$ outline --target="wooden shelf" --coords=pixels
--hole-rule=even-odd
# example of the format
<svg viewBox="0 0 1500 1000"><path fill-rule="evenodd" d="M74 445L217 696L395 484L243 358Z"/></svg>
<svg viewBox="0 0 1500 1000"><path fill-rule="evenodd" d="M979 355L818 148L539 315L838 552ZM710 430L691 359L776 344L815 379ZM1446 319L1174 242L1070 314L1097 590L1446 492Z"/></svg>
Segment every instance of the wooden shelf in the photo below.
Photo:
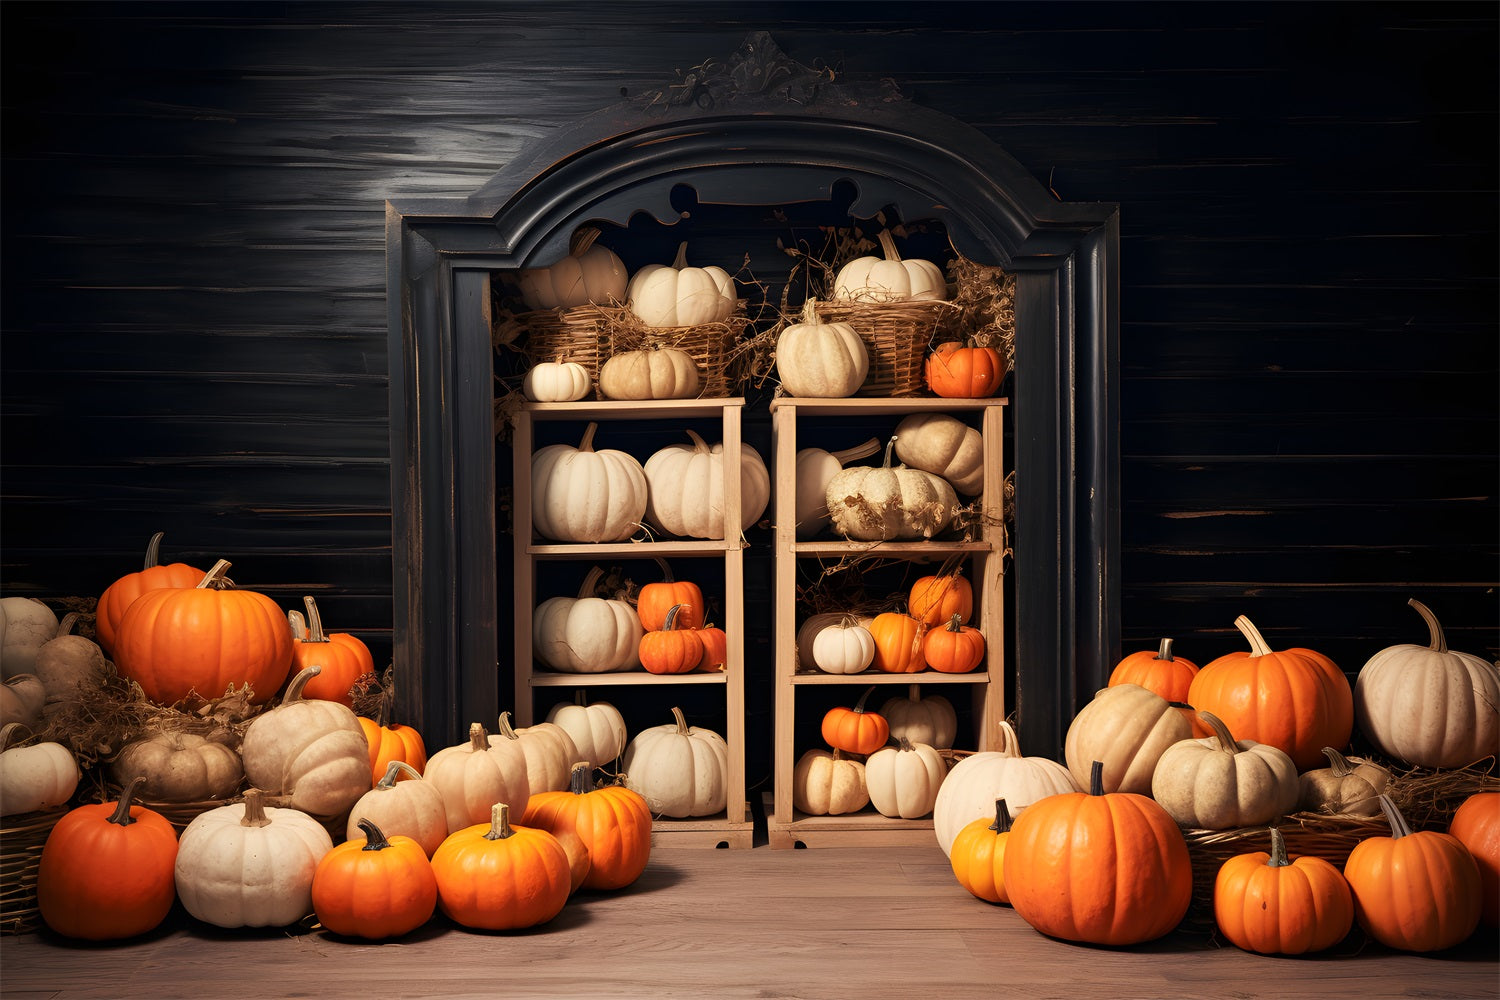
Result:
<svg viewBox="0 0 1500 1000"><path fill-rule="evenodd" d="M737 535L730 543L723 540L679 540L654 542L591 543L585 544L548 542L536 540L526 545L525 554L532 557L540 556L560 559L643 558L678 556L720 556L726 551L745 547L743 542Z"/></svg>
<svg viewBox="0 0 1500 1000"><path fill-rule="evenodd" d="M622 671L572 674L538 670L533 670L530 681L532 687L674 686L679 685L724 685L728 683L728 672L696 672L674 675L660 675L642 671Z"/></svg>
<svg viewBox="0 0 1500 1000"><path fill-rule="evenodd" d="M857 813L839 816L810 816L793 810L790 820L778 819L774 807L774 797L768 793L766 797L769 845L774 849L791 849L800 844L805 847L914 847L931 848L937 845L933 818L907 820L888 818L870 809Z"/></svg>
<svg viewBox="0 0 1500 1000"><path fill-rule="evenodd" d="M987 685L991 683L991 677L988 671L975 671L963 674L951 674L930 670L913 673L862 672L855 674L839 674L798 672L789 679L792 685L840 685L855 684L884 686L889 685L903 686L936 684Z"/></svg>

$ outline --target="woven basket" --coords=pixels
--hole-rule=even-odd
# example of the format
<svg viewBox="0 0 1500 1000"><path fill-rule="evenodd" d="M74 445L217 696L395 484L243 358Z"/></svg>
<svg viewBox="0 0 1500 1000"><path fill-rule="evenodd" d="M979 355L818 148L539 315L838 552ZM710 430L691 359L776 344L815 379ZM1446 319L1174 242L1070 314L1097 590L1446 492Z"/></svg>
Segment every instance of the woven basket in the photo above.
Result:
<svg viewBox="0 0 1500 1000"><path fill-rule="evenodd" d="M587 370L591 381L596 385L600 367L609 355L609 339L604 329L601 308L592 304L565 309L533 311L511 317L509 321L517 325L524 340L523 350L529 365L562 360L578 363Z"/></svg>
<svg viewBox="0 0 1500 1000"><path fill-rule="evenodd" d="M70 810L66 806L54 809L7 816L0 820L0 934L20 934L34 932L41 924L36 891L41 855L47 839L58 820Z"/></svg>
<svg viewBox="0 0 1500 1000"><path fill-rule="evenodd" d="M881 303L870 303L820 300L811 303L818 323L848 323L865 345L869 358L869 369L865 381L854 395L865 397L911 397L928 395L924 378L925 357L941 322L954 309L948 302L906 300Z"/></svg>

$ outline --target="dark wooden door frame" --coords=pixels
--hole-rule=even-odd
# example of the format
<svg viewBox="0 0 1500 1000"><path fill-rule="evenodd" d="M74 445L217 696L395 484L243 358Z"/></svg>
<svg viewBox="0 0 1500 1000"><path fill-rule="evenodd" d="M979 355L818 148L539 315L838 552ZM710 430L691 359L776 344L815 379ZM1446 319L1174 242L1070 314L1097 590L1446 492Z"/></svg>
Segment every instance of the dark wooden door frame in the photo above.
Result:
<svg viewBox="0 0 1500 1000"><path fill-rule="evenodd" d="M1073 713L1105 680L1119 654L1118 215L1115 204L1058 203L1021 165L975 129L910 102L833 95L804 106L767 93L724 99L669 105L638 99L601 112L535 145L467 199L402 200L387 205L396 711L438 745L460 738L471 718L493 715L499 702L494 449L488 295L491 274L558 259L575 228L594 219L624 223L638 210L672 222L671 189L688 183L701 202L777 205L828 198L835 183L851 182L859 193L850 214L863 219L892 204L904 219L941 218L957 250L974 260L1002 265L1017 275L1017 373L1012 400L1017 512L1008 582L1015 595L1012 707L1027 751L1056 756Z"/></svg>

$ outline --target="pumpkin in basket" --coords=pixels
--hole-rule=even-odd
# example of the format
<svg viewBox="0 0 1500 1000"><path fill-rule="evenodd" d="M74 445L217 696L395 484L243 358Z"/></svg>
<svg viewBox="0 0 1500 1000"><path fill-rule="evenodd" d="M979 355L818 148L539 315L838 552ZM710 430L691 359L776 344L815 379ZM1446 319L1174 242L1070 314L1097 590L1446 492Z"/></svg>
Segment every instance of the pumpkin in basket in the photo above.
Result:
<svg viewBox="0 0 1500 1000"><path fill-rule="evenodd" d="M127 574L112 582L99 597L96 607L95 639L105 652L112 655L118 626L130 604L145 591L157 589L184 589L196 587L206 571L184 563L172 563L164 565L160 563L160 546L164 536L164 532L156 532L148 542L142 570Z"/></svg>
<svg viewBox="0 0 1500 1000"><path fill-rule="evenodd" d="M998 391L1008 369L1002 352L990 347L968 346L954 342L940 344L926 359L924 375L927 386L937 396L948 398L984 398L994 396Z"/></svg>
<svg viewBox="0 0 1500 1000"><path fill-rule="evenodd" d="M891 738L899 739L904 738L914 743L925 743L940 750L952 747L957 731L957 714L951 702L941 695L922 696L920 685L910 684L906 696L891 698L885 702L878 711L888 720Z"/></svg>
<svg viewBox="0 0 1500 1000"><path fill-rule="evenodd" d="M559 840L545 830L511 824L511 808L505 801L492 805L489 822L471 825L451 833L431 859L437 882L439 906L448 917L464 927L491 930L519 929L547 922L562 910L572 889L569 859Z"/></svg>
<svg viewBox="0 0 1500 1000"><path fill-rule="evenodd" d="M585 576L577 597L557 596L543 601L535 611L532 625L534 654L541 664L553 670L569 673L597 673L630 670L640 667L639 644L644 633L638 613L621 594L611 598L594 597L604 570L595 565Z"/></svg>
<svg viewBox="0 0 1500 1000"><path fill-rule="evenodd" d="M776 365L783 390L792 396L816 398L842 398L852 396L864 382L869 370L869 354L864 342L850 324L843 322L820 322L809 299L801 322L787 326L778 336L776 347Z"/></svg>
<svg viewBox="0 0 1500 1000"><path fill-rule="evenodd" d="M42 646L57 635L59 620L53 611L44 603L34 598L8 597L0 599L0 677L8 678L21 674L33 674L36 655Z"/></svg>
<svg viewBox="0 0 1500 1000"><path fill-rule="evenodd" d="M1323 814L1373 817L1381 814L1378 795L1386 791L1392 776L1387 769L1372 761L1355 757L1347 758L1334 748L1324 747L1324 753L1330 765L1326 768L1305 771L1299 779L1300 789L1299 807L1304 810Z"/></svg>
<svg viewBox="0 0 1500 1000"><path fill-rule="evenodd" d="M937 476L963 495L976 496L982 492L984 480L984 444L980 432L957 418L944 413L921 413L908 415L897 424L895 432L895 455L905 466Z"/></svg>
<svg viewBox="0 0 1500 1000"><path fill-rule="evenodd" d="M292 661L292 636L283 612L269 596L235 587L224 575L231 563L220 559L194 588L159 588L144 593L125 611L116 636L115 662L119 674L138 683L149 699L158 705L172 705L196 691L201 697L216 697L230 688L249 684L253 704L265 704L280 689Z"/></svg>
<svg viewBox="0 0 1500 1000"><path fill-rule="evenodd" d="M728 747L721 735L705 728L689 726L680 708L673 706L674 722L641 730L627 747L623 762L626 786L644 798L654 814L678 818L711 815L725 810L727 802Z"/></svg>
<svg viewBox="0 0 1500 1000"><path fill-rule="evenodd" d="M918 259L903 259L890 232L882 231L878 236L884 257L866 256L857 258L844 265L837 273L834 284L834 298L859 302L928 301L947 300L947 285L942 271L934 262Z"/></svg>
<svg viewBox="0 0 1500 1000"><path fill-rule="evenodd" d="M583 400L592 389L592 379L588 370L581 364L560 359L554 362L540 362L532 366L525 375L522 390L527 399L540 402L565 402Z"/></svg>
<svg viewBox="0 0 1500 1000"><path fill-rule="evenodd" d="M1218 869L1213 892L1214 919L1221 933L1239 948L1257 953L1294 955L1323 951L1345 939L1354 921L1353 898L1348 884L1336 866L1317 856L1289 857L1281 830L1271 827L1271 852L1250 852L1231 857Z"/></svg>
<svg viewBox="0 0 1500 1000"><path fill-rule="evenodd" d="M41 681L46 693L43 714L48 717L101 691L108 680L109 670L102 651L97 643L83 636L72 634L72 629L80 618L79 614L70 612L60 622L56 636L38 648L33 667L34 675Z"/></svg>
<svg viewBox="0 0 1500 1000"><path fill-rule="evenodd" d="M409 836L387 835L372 821L363 818L358 821L359 835L333 848L320 859L311 884L311 899L318 921L332 934L376 940L401 936L427 923L437 908L437 881L428 857L419 844Z"/></svg>
<svg viewBox="0 0 1500 1000"><path fill-rule="evenodd" d="M674 348L625 351L612 355L601 366L599 374L599 392L604 398L614 400L692 399L699 395L702 384L702 375L696 362L688 353Z"/></svg>
<svg viewBox="0 0 1500 1000"><path fill-rule="evenodd" d="M795 462L796 506L795 513L796 533L798 538L808 538L818 534L828 527L830 522L827 507L827 487L832 478L850 462L877 454L882 450L878 439L872 438L860 445L847 449L832 452L819 448L804 448L797 452Z"/></svg>
<svg viewBox="0 0 1500 1000"><path fill-rule="evenodd" d="M161 732L128 743L109 765L110 776L123 787L140 780L139 796L147 801L179 803L227 799L237 792L243 777L241 758L230 745L201 734L189 732Z"/></svg>
<svg viewBox="0 0 1500 1000"><path fill-rule="evenodd" d="M302 697L312 699L333 701L352 708L354 685L363 677L374 673L373 655L361 639L346 633L325 634L320 612L314 598L309 595L303 598L307 613L305 632L303 626L304 618L295 612L288 612L289 622L293 635L293 661L289 678L309 666L321 666L321 672L306 683Z"/></svg>
<svg viewBox="0 0 1500 1000"><path fill-rule="evenodd" d="M950 865L959 884L977 898L993 903L1009 904L1009 897L1005 889L1003 866L1005 849L1013 821L1005 801L1002 797L995 802L995 818L991 821L981 816L965 826L955 839L949 857Z"/></svg>
<svg viewBox="0 0 1500 1000"><path fill-rule="evenodd" d="M46 741L27 746L19 745L24 727L17 723L10 723L0 728L0 816L9 816L56 808L66 804L72 797L82 776L72 751L60 743Z"/></svg>
<svg viewBox="0 0 1500 1000"><path fill-rule="evenodd" d="M442 794L434 783L426 779L407 763L392 760L381 778L351 808L345 834L348 840L355 840L359 835L361 820L369 820L390 834L408 837L417 842L430 858L449 833L446 810Z"/></svg>
<svg viewBox="0 0 1500 1000"><path fill-rule="evenodd" d="M723 443L708 445L700 435L687 428L691 443L669 445L654 452L645 463L644 472L648 485L647 519L671 534L691 538L716 539L725 538L725 487L726 475ZM740 450L740 519L731 529L747 530L759 520L769 504L771 490L769 470L756 448L742 442Z"/></svg>
<svg viewBox="0 0 1500 1000"><path fill-rule="evenodd" d="M561 839L566 847L569 834L577 837L588 859L586 873L580 884L591 889L614 890L630 885L642 874L650 858L652 816L645 797L621 784L593 785L590 766L585 762L576 762L572 768L567 790L546 792L532 796L522 820L523 824L546 830Z"/></svg>
<svg viewBox="0 0 1500 1000"><path fill-rule="evenodd" d="M492 740L481 723L471 723L468 740L438 751L429 761L424 777L442 792L449 834L483 823L496 803L525 803L530 797L530 783L525 752L517 740L506 739Z"/></svg>
<svg viewBox="0 0 1500 1000"><path fill-rule="evenodd" d="M52 930L67 937L100 941L134 937L154 929L165 919L176 898L174 868L179 844L175 830L163 816L134 802L140 779L124 787L117 802L83 805L69 811L53 827L41 855L36 882L37 902L42 918Z"/></svg>
<svg viewBox="0 0 1500 1000"><path fill-rule="evenodd" d="M1065 762L1079 788L1088 782L1095 761L1101 762L1103 787L1108 792L1121 791L1151 795L1153 776L1167 750L1192 736L1191 724L1183 713L1151 691L1136 685L1118 685L1101 689L1090 703L1080 710L1069 726L1065 740Z"/></svg>
<svg viewBox="0 0 1500 1000"><path fill-rule="evenodd" d="M645 325L651 327L691 327L727 320L737 307L738 295L733 277L717 266L689 267L686 260L687 242L682 242L671 265L648 264L637 271L629 280L626 291L626 307Z"/></svg>
<svg viewBox="0 0 1500 1000"><path fill-rule="evenodd" d="M902 465L891 466L891 459L897 440L894 436L887 445L882 467L847 467L831 478L826 493L826 504L835 532L851 539L865 541L912 539L929 539L945 529L956 515L959 504L953 488L941 476Z"/></svg>
<svg viewBox="0 0 1500 1000"><path fill-rule="evenodd" d="M524 304L531 310L567 309L591 303L603 304L623 300L628 282L627 269L619 257L607 247L596 242L599 232L596 228L584 228L574 234L568 255L550 266L524 268L519 273L519 290Z"/></svg>
<svg viewBox="0 0 1500 1000"><path fill-rule="evenodd" d="M978 752L965 757L954 766L940 788L934 811L934 831L944 855L950 855L955 838L964 827L976 818L992 816L995 799L1005 798L1013 814L1019 815L1033 803L1050 796L1078 791L1079 787L1066 767L1048 758L1023 756L1015 731L1009 723L1002 722L999 727L1002 739L999 750Z"/></svg>
<svg viewBox="0 0 1500 1000"><path fill-rule="evenodd" d="M866 710L866 702L875 689L873 685L866 689L852 708L839 706L830 709L825 713L821 726L821 734L825 742L832 748L854 754L869 755L885 745L889 736L889 723L879 713Z"/></svg>
<svg viewBox="0 0 1500 1000"><path fill-rule="evenodd" d="M352 710L337 702L304 699L301 694L307 682L319 672L318 666L309 666L291 680L281 704L253 718L245 732L241 752L246 777L252 785L272 795L285 796L288 805L319 817L336 817L347 811L372 785L368 745L364 732Z"/></svg>
<svg viewBox="0 0 1500 1000"><path fill-rule="evenodd" d="M1186 739L1171 746L1160 757L1150 784L1150 793L1167 813L1182 827L1219 830L1262 825L1296 810L1301 793L1296 767L1289 756L1277 747L1246 740L1236 741L1224 723L1209 712L1198 713L1215 733L1210 739Z"/></svg>
<svg viewBox="0 0 1500 1000"><path fill-rule="evenodd" d="M1500 926L1500 791L1485 791L1469 795L1455 812L1450 822L1448 832L1467 847L1480 868L1482 895L1482 920L1490 927Z"/></svg>
<svg viewBox="0 0 1500 1000"><path fill-rule="evenodd" d="M647 506L647 482L639 461L624 451L609 449L594 451L593 440L599 425L590 421L578 446L555 444L542 447L533 454L531 468L532 525L541 537L563 542L615 542L627 540L639 527Z"/></svg>
<svg viewBox="0 0 1500 1000"><path fill-rule="evenodd" d="M31 674L17 674L0 683L0 726L19 723L34 731L42 720L46 696L46 690L40 679Z"/></svg>
<svg viewBox="0 0 1500 1000"><path fill-rule="evenodd" d="M1437 616L1416 599L1407 602L1422 615L1429 628L1429 645L1394 644L1374 654L1359 671L1353 695L1360 730L1381 753L1417 766L1429 768L1462 768L1493 754L1500 745L1500 668L1479 656L1449 649Z"/></svg>

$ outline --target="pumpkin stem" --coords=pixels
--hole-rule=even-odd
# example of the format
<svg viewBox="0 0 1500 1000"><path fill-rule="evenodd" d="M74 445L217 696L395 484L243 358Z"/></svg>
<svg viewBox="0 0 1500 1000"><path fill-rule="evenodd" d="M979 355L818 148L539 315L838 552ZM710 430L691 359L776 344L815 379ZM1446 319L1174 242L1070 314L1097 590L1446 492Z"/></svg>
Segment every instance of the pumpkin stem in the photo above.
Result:
<svg viewBox="0 0 1500 1000"><path fill-rule="evenodd" d="M495 803L492 807L492 821L490 830L483 835L484 839L492 841L506 839L516 834L509 821L510 808L507 803Z"/></svg>
<svg viewBox="0 0 1500 1000"><path fill-rule="evenodd" d="M662 631L675 631L675 619L682 606L681 604L671 606L665 617Z"/></svg>
<svg viewBox="0 0 1500 1000"><path fill-rule="evenodd" d="M673 706L671 710L676 721L677 729L677 735L689 735L690 729L687 723L684 715L680 707Z"/></svg>
<svg viewBox="0 0 1500 1000"><path fill-rule="evenodd" d="M1239 752L1239 748L1233 736L1225 723L1213 714L1205 710L1199 710L1196 715L1210 727L1219 743L1220 749L1233 755Z"/></svg>
<svg viewBox="0 0 1500 1000"><path fill-rule="evenodd" d="M908 685L907 701L915 702L921 702L920 685L914 683Z"/></svg>
<svg viewBox="0 0 1500 1000"><path fill-rule="evenodd" d="M903 735L898 737L896 746L897 752L909 752L914 751L914 747L908 738Z"/></svg>
<svg viewBox="0 0 1500 1000"><path fill-rule="evenodd" d="M999 798L995 802L996 817L995 821L988 829L999 834L1008 832L1011 828L1013 821L1005 799Z"/></svg>
<svg viewBox="0 0 1500 1000"><path fill-rule="evenodd" d="M164 536L164 532L158 531L149 540L145 553L143 571L159 566L159 558L160 546Z"/></svg>
<svg viewBox="0 0 1500 1000"><path fill-rule="evenodd" d="M20 730L31 731L23 722L11 722L0 728L0 751L11 748L13 743L17 745L25 741L26 737L16 737L16 732Z"/></svg>
<svg viewBox="0 0 1500 1000"><path fill-rule="evenodd" d="M1003 720L997 724L1002 739L997 752L1006 757L1018 758L1022 757L1016 732L1009 722Z"/></svg>
<svg viewBox="0 0 1500 1000"><path fill-rule="evenodd" d="M394 788L398 780L398 775L403 772L410 778L419 779L423 776L413 767L405 761L393 760L389 763L386 772L374 787L383 790Z"/></svg>
<svg viewBox="0 0 1500 1000"><path fill-rule="evenodd" d="M303 668L290 682L282 702L285 705L301 700L303 690L308 682L314 677L322 673L322 666L314 664Z"/></svg>
<svg viewBox="0 0 1500 1000"><path fill-rule="evenodd" d="M596 565L591 568L586 575L577 595L579 599L597 596L596 591L600 580L604 574L603 569Z"/></svg>
<svg viewBox="0 0 1500 1000"><path fill-rule="evenodd" d="M497 735L510 739L519 739L510 719L510 713L507 711L502 711L498 719L498 731Z"/></svg>
<svg viewBox="0 0 1500 1000"><path fill-rule="evenodd" d="M860 714L866 711L865 705L867 700L875 690L875 686L871 685L865 690L852 710L855 714Z"/></svg>
<svg viewBox="0 0 1500 1000"><path fill-rule="evenodd" d="M712 454L712 449L700 435L691 429L686 429L685 432L694 443L696 453L705 454Z"/></svg>
<svg viewBox="0 0 1500 1000"><path fill-rule="evenodd" d="M307 613L308 630L308 638L304 641L321 643L330 642L324 631L319 610L313 597L306 594L304 601Z"/></svg>
<svg viewBox="0 0 1500 1000"><path fill-rule="evenodd" d="M583 795L592 790L590 777L592 769L590 764L586 761L572 763L569 779L569 791L575 795Z"/></svg>
<svg viewBox="0 0 1500 1000"><path fill-rule="evenodd" d="M385 835L376 824L366 818L360 818L357 822L358 828L366 834L366 845L360 850L365 851L379 851L387 849L392 846Z"/></svg>
<svg viewBox="0 0 1500 1000"><path fill-rule="evenodd" d="M902 258L896 245L892 234L887 230L882 230L877 237L886 260L890 261L899 262Z"/></svg>
<svg viewBox="0 0 1500 1000"><path fill-rule="evenodd" d="M844 450L831 452L832 457L842 466L852 461L872 456L880 452L881 444L878 438L872 438L861 444Z"/></svg>
<svg viewBox="0 0 1500 1000"><path fill-rule="evenodd" d="M266 814L263 799L263 792L258 789L252 788L246 791L244 798L244 814L239 824L245 827L264 827L271 824L271 818Z"/></svg>
<svg viewBox="0 0 1500 1000"><path fill-rule="evenodd" d="M1290 865L1288 854L1283 834L1278 827L1273 826L1269 828L1271 843L1271 847L1267 867L1285 867Z"/></svg>
<svg viewBox="0 0 1500 1000"><path fill-rule="evenodd" d="M962 632L962 619L960 614L954 613L946 627L946 631L956 633Z"/></svg>
<svg viewBox="0 0 1500 1000"><path fill-rule="evenodd" d="M1096 760L1091 763L1089 790L1090 796L1101 796L1105 794L1103 783L1103 774L1104 766L1102 761Z"/></svg>
<svg viewBox="0 0 1500 1000"><path fill-rule="evenodd" d="M81 617L81 613L77 612L68 612L60 621L56 632L53 638L59 638L64 637L70 634L74 626Z"/></svg>
<svg viewBox="0 0 1500 1000"><path fill-rule="evenodd" d="M1423 604L1414 598L1408 599L1408 605L1416 609L1422 616L1428 625L1430 634L1429 649L1435 652L1444 653L1449 652L1444 633L1437 618L1433 612Z"/></svg>
<svg viewBox="0 0 1500 1000"><path fill-rule="evenodd" d="M1173 639L1169 637L1165 637L1160 640L1158 652L1155 659L1172 662L1174 658L1172 650L1173 644Z"/></svg>
<svg viewBox="0 0 1500 1000"><path fill-rule="evenodd" d="M124 827L130 825L138 821L131 815L131 809L134 804L134 797L138 790L147 780L146 775L137 775L122 791L115 812L108 818L107 822Z"/></svg>
<svg viewBox="0 0 1500 1000"><path fill-rule="evenodd" d="M573 257L581 257L590 249L601 234L600 230L596 227L586 226L575 231L570 238L569 255Z"/></svg>
<svg viewBox="0 0 1500 1000"><path fill-rule="evenodd" d="M688 244L685 240L679 246L672 265L674 269L680 270L688 267L687 262L686 253Z"/></svg>
<svg viewBox="0 0 1500 1000"><path fill-rule="evenodd" d="M580 452L593 452L593 439L598 427L597 422L591 421L586 427L584 434L577 449Z"/></svg>
<svg viewBox="0 0 1500 1000"><path fill-rule="evenodd" d="M1412 828L1398 808L1387 794L1379 793L1377 799L1390 825L1392 832L1392 839L1397 839L1412 834Z"/></svg>
<svg viewBox="0 0 1500 1000"><path fill-rule="evenodd" d="M227 560L219 559L198 584L195 589L213 589L220 590L233 588L233 583L224 575L232 564Z"/></svg>
<svg viewBox="0 0 1500 1000"><path fill-rule="evenodd" d="M1234 624L1239 630L1251 643L1251 655L1256 657L1270 655L1273 651L1254 624L1246 616L1242 615L1235 619Z"/></svg>
<svg viewBox="0 0 1500 1000"><path fill-rule="evenodd" d="M294 610L287 610L287 617L288 623L294 642L303 642L307 634L306 620L301 612Z"/></svg>
<svg viewBox="0 0 1500 1000"><path fill-rule="evenodd" d="M885 450L882 468L888 470L891 466L891 462L894 446L898 437L893 435L887 443Z"/></svg>
<svg viewBox="0 0 1500 1000"><path fill-rule="evenodd" d="M1323 747L1322 752L1330 764L1330 768L1336 777L1341 778L1347 777L1355 771L1355 766L1337 749L1330 747Z"/></svg>
<svg viewBox="0 0 1500 1000"><path fill-rule="evenodd" d="M654 560L662 571L662 582L670 584L675 582L675 577L668 563L663 559L655 556Z"/></svg>
<svg viewBox="0 0 1500 1000"><path fill-rule="evenodd" d="M470 739L470 752L482 753L488 750L489 746L487 732L481 723L475 722L471 724L469 733Z"/></svg>

